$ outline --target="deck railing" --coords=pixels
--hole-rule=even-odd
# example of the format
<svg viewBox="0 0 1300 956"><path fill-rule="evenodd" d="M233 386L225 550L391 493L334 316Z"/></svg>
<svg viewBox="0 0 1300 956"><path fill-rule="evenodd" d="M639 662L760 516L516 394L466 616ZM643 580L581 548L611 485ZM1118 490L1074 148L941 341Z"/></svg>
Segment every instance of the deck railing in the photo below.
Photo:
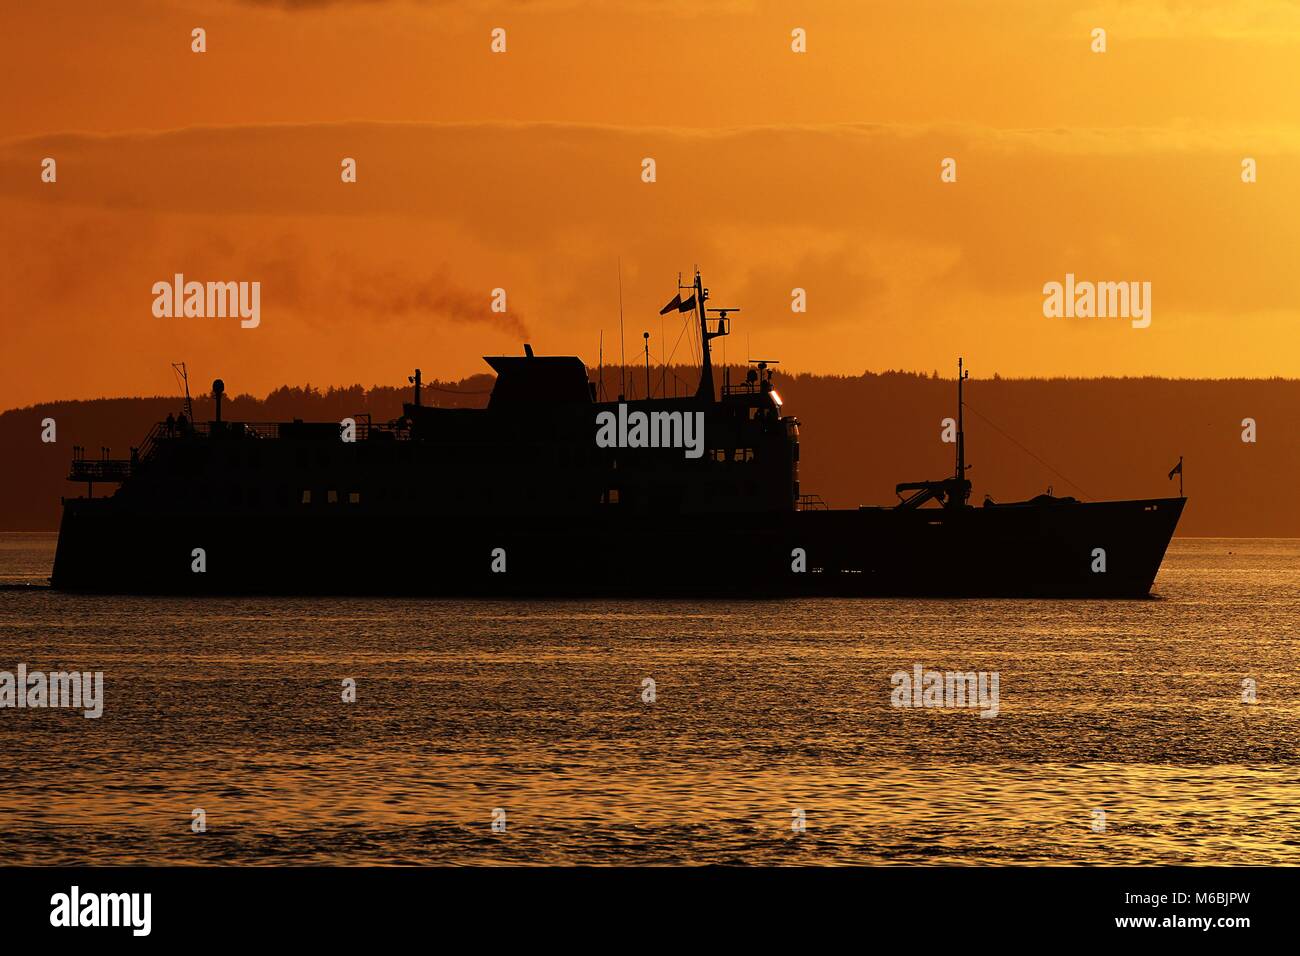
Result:
<svg viewBox="0 0 1300 956"><path fill-rule="evenodd" d="M69 480L90 482L97 481L122 482L131 475L132 461L128 459L73 459Z"/></svg>
<svg viewBox="0 0 1300 956"><path fill-rule="evenodd" d="M85 459L83 447L76 447L68 479L75 481L124 481L136 466L155 457L162 442L176 440L208 439L218 434L223 439L275 440L282 437L282 430L300 425L312 426L329 423L227 422L187 422L183 425L162 421L153 425L138 448L133 448L130 459L109 459L106 450L100 459ZM369 440L374 432L385 430L382 426L375 428L368 413L352 415L355 425L355 441L362 442ZM409 431L395 428L392 432L394 438L409 438Z"/></svg>

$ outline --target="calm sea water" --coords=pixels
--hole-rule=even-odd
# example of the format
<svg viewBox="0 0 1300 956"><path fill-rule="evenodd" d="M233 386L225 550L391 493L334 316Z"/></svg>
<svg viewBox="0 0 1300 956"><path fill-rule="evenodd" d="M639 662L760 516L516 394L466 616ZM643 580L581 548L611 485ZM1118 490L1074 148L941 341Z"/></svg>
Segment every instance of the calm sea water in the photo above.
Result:
<svg viewBox="0 0 1300 956"><path fill-rule="evenodd" d="M33 590L0 590L0 668L103 670L107 707L98 721L60 710L0 710L0 860L6 863L860 864L865 863L1300 864L1300 541L1191 539L1174 542L1150 602L1079 602L818 600L770 602L511 602L433 600L100 598ZM1000 714L890 707L890 674L918 663L932 668L1000 672ZM0 582L43 581L52 563L53 535L0 534ZM1258 703L1242 704L1244 679L1256 681ZM206 811L207 833L191 832L193 809ZM343 679L356 680L356 703L342 702ZM655 680L656 701L642 702L644 678ZM505 833L490 828L496 807L505 811ZM794 810L804 811L805 832L791 830Z"/></svg>

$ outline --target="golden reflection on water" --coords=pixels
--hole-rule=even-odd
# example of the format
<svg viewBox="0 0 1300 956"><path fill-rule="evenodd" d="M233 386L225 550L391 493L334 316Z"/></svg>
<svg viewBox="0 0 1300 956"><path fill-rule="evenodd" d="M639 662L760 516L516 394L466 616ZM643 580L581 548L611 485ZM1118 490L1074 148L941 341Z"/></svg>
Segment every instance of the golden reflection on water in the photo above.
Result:
<svg viewBox="0 0 1300 956"><path fill-rule="evenodd" d="M1300 735L1300 688L1294 643L1300 600L1300 541L1175 541L1151 602L878 601L545 603L259 599L196 602L9 592L0 597L0 668L65 666L104 669L108 704L98 722L64 711L0 711L0 741L17 772L0 779L0 851L10 863L795 863L1295 864L1300 861L1296 742ZM969 711L891 708L889 675L917 663L939 669L999 671L1000 712L990 720ZM19 579L41 561L46 542L0 543L0 579ZM191 810L206 810L208 833L191 833ZM339 699L344 677L357 679L357 703ZM1258 703L1242 704L1242 680L1256 681ZM490 830L494 807L506 810L506 833ZM640 699L646 676L657 682L654 704ZM792 830L794 810L804 811L805 831Z"/></svg>

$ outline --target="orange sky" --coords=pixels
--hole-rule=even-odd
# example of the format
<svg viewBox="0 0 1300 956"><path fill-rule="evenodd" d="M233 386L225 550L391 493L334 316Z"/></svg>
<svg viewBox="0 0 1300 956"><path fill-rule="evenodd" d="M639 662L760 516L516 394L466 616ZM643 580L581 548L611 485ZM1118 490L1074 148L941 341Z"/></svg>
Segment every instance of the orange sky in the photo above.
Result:
<svg viewBox="0 0 1300 956"><path fill-rule="evenodd" d="M959 352L978 375L1300 376L1300 185L1300 6L1278 0L1201 3L747 2L743 0L570 0L423 2L412 0L43 1L0 12L0 317L4 332L0 409L42 400L174 391L170 362L185 360L200 387L220 374L232 391L262 393L279 384L398 384L415 364L442 378L483 370L480 354L520 351L525 336L540 353L577 353L593 365L602 328L607 362L618 353L617 259L622 259L629 359L648 329L661 349L659 306L673 295L676 274L699 262L718 305L741 305L727 357L779 357L787 368L849 373L890 368L950 371ZM1070 271L1081 279L1152 282L1153 324L1139 331L1122 319L1045 319L1042 286ZM242 330L234 319L154 318L152 286L179 271L191 279L262 282L261 326ZM342 184L339 161L356 157L360 181ZM492 288L506 288L509 313L489 312ZM790 52L791 28L807 29L808 53ZM957 159L958 182L940 183L941 158ZM506 28L508 53L491 54L489 32ZM58 183L39 181L44 156L58 160ZM1241 183L1241 159L1258 160L1259 182ZM1090 30L1107 28L1108 52L1092 54ZM790 312L792 288L807 289L808 313ZM190 30L207 29L208 52L190 52ZM658 182L641 182L641 158L656 159ZM681 323L667 325L670 351Z"/></svg>

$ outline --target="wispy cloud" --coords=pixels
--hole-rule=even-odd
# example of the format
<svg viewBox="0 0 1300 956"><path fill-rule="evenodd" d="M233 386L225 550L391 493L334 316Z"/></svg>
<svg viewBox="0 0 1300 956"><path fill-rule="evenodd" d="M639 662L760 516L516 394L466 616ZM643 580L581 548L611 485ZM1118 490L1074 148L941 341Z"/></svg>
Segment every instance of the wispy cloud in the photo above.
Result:
<svg viewBox="0 0 1300 956"><path fill-rule="evenodd" d="M516 346L525 335L547 351L593 352L600 329L618 328L616 260L621 257L628 327L676 340L656 315L675 274L700 262L728 305L740 305L743 335L757 352L775 344L794 367L837 370L945 365L953 344L978 332L979 347L1021 357L1001 371L1184 371L1170 356L1219 353L1224 328L1257 347L1256 364L1282 353L1266 344L1300 302L1288 253L1300 243L1300 155L1290 131L997 129L968 126L870 125L740 127L713 131L544 123L410 124L343 123L202 128L107 135L59 134L0 143L0 291L23 395L31 398L51 334L166 368L165 355L201 348L236 358L250 389L289 377L381 381L409 353L445 356L439 375L475 372L477 354ZM1107 327L1045 323L1040 311L1042 284L1068 272L1099 279L1152 281L1157 315L1152 334L1116 350ZM263 327L240 338L215 325L160 323L148 311L150 285L178 270L200 278L263 280ZM1262 162L1259 185L1242 186L1239 161L1247 151ZM264 352L270 345L300 355L304 370L287 370ZM58 184L40 183L40 159L58 158ZM958 158L958 183L940 184L939 161ZM82 376L132 375L132 358ZM341 158L357 159L358 183L340 181ZM488 309L494 287L508 290L508 313ZM809 312L789 310L795 287L807 289ZM657 183L640 181L642 158L657 160Z"/></svg>

